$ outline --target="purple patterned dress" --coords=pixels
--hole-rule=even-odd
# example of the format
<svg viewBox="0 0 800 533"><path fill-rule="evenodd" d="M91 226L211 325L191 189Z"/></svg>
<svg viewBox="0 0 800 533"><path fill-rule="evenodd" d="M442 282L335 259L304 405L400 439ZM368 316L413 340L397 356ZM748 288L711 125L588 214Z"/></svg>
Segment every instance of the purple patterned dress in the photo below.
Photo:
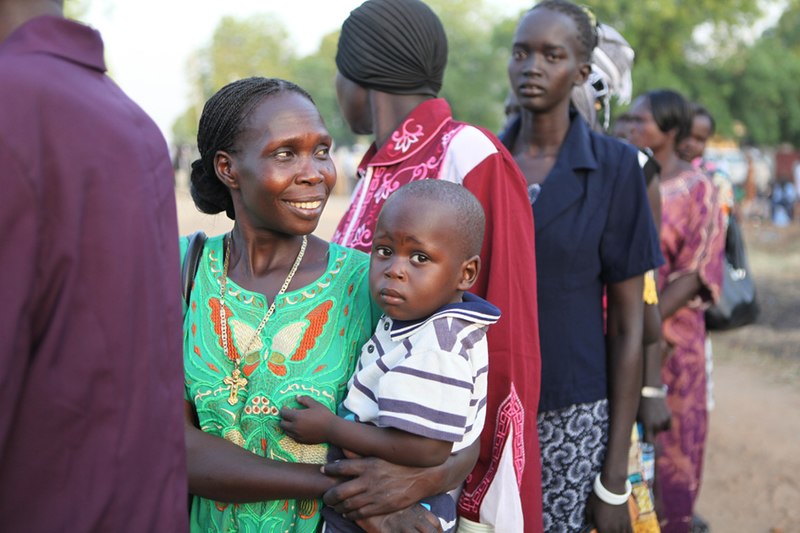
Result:
<svg viewBox="0 0 800 533"><path fill-rule="evenodd" d="M661 247L666 262L659 270L659 291L674 280L696 271L703 287L698 295L663 322L663 336L675 349L662 368L663 382L669 387L668 404L672 412L672 429L659 435L660 452L657 461L657 481L663 509L660 516L663 533L688 532L700 485L707 428L705 338L704 307L718 298L721 286L724 245L723 214L720 208L716 188L704 174L695 169L661 182L662 212Z"/></svg>

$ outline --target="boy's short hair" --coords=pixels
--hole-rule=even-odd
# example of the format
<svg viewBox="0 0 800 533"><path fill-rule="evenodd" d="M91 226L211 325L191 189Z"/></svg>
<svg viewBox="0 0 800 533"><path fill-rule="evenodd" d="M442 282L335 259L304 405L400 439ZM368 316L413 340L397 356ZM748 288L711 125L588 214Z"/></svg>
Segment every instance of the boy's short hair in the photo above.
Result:
<svg viewBox="0 0 800 533"><path fill-rule="evenodd" d="M428 5L419 0L368 0L352 11L343 24L338 43L336 62L339 72L346 78L364 87L392 94L421 94L436 97L441 88L448 55L446 32L439 18Z"/></svg>
<svg viewBox="0 0 800 533"><path fill-rule="evenodd" d="M457 231L457 235L453 235L453 240L458 240L464 259L480 254L485 230L485 216L483 208L475 196L463 186L448 181L437 179L425 179L412 182L400 188L388 197L382 209L399 202L412 206L419 205L419 200L435 202L441 216L452 222L452 227Z"/></svg>

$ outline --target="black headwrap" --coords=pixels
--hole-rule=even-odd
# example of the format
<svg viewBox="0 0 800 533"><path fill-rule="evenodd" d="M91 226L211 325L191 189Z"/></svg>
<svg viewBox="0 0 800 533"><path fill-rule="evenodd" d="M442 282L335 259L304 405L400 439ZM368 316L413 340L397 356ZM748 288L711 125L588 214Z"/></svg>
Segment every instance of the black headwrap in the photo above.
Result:
<svg viewBox="0 0 800 533"><path fill-rule="evenodd" d="M343 24L339 40L336 61L337 67L343 76L364 87L395 94L420 94L436 96L441 88L447 59L447 38L443 27L437 15L424 3L419 0L368 0L354 10Z"/></svg>

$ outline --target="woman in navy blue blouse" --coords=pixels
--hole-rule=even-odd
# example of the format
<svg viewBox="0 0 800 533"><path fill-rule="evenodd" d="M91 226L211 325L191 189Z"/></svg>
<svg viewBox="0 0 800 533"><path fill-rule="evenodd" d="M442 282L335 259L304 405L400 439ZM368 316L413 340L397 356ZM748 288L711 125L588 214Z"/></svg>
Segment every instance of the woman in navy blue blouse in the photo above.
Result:
<svg viewBox="0 0 800 533"><path fill-rule="evenodd" d="M628 477L628 452L642 384L641 348L643 316L643 274L663 262L635 147L593 131L570 105L571 89L585 82L590 71L591 53L597 42L596 23L586 10L564 0L544 0L528 12L518 24L508 69L511 84L520 106L520 116L505 134L503 140L526 177L536 228L539 322L542 359L542 390L538 420L543 465L544 529L548 531L579 531L590 521L600 531L629 531L630 523L626 502L630 491ZM604 287L608 297L606 318L603 312Z"/></svg>

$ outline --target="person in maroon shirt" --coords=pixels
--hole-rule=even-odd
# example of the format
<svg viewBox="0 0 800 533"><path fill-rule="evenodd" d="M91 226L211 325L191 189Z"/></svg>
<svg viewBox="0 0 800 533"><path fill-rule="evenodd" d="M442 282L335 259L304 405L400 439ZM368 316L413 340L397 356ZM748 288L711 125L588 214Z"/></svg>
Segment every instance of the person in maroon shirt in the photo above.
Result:
<svg viewBox="0 0 800 533"><path fill-rule="evenodd" d="M1 296L0 340L0 530L33 532L179 532L188 529L182 401L181 312L177 221L171 164L165 140L152 120L105 75L102 37L94 30L64 18L60 0L0 0L0 232Z"/></svg>

